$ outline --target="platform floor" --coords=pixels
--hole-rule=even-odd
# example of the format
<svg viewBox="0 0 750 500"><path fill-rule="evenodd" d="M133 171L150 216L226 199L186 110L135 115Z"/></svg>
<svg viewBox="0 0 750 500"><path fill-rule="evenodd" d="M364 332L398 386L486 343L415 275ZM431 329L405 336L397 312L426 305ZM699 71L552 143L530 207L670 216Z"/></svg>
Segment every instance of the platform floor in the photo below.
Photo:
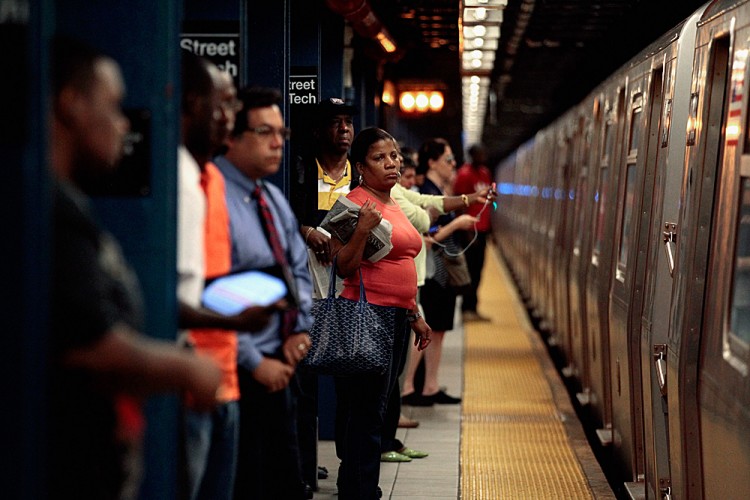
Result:
<svg viewBox="0 0 750 500"><path fill-rule="evenodd" d="M615 498L589 447L564 387L537 333L533 330L507 271L491 245L488 252L479 295L479 312L492 319L489 323L473 322L463 325L458 312L454 329L446 334L439 378L449 393L463 397L462 405L438 405L428 408L403 406L404 414L420 421L420 427L413 429L399 429L398 437L409 447L430 452L429 457L402 464L382 463L380 484L384 498L437 499L611 499ZM318 462L329 470L329 479L320 480L316 500L336 499L336 477L338 462L332 441L320 441Z"/></svg>

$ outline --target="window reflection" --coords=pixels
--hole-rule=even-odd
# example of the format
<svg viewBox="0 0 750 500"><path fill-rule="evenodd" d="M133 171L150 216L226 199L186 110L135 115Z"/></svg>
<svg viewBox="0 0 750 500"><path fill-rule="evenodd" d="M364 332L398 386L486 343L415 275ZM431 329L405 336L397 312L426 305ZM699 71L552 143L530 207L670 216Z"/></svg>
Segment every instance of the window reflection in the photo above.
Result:
<svg viewBox="0 0 750 500"><path fill-rule="evenodd" d="M735 253L731 311L730 320L731 336L740 341L746 346L750 343L750 178L743 178L742 189L740 201L738 226Z"/></svg>

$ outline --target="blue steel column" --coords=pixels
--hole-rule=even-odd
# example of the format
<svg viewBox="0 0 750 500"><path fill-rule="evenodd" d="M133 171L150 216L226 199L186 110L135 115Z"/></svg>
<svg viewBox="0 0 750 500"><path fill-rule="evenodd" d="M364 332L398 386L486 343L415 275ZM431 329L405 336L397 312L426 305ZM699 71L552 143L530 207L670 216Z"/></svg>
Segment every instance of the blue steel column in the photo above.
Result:
<svg viewBox="0 0 750 500"><path fill-rule="evenodd" d="M3 353L0 369L0 390L4 399L0 413L0 480L3 498L44 498L43 470L46 352L48 333L48 317L50 214L50 184L46 159L47 76L48 44L53 9L48 1L31 2L19 0L0 2L0 65L4 70L0 88L0 202L4 216L0 248L0 309L2 313Z"/></svg>
<svg viewBox="0 0 750 500"><path fill-rule="evenodd" d="M247 0L245 4L246 22L242 35L246 43L246 53L247 81L250 86L257 85L278 88L283 93L282 113L287 124L289 123L288 84L290 53L290 0L278 1L254 2ZM287 196L289 195L289 147L287 143L284 153L284 159L278 173L267 179L280 187Z"/></svg>

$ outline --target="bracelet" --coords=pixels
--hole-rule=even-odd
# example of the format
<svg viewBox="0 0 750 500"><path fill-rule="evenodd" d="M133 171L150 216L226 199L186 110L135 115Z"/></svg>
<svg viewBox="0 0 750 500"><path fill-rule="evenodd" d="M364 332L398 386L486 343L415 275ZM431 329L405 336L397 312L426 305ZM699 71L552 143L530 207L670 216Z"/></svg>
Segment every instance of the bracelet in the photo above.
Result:
<svg viewBox="0 0 750 500"><path fill-rule="evenodd" d="M462 194L461 197L463 203L467 209L470 205L470 202L468 197L466 194Z"/></svg>
<svg viewBox="0 0 750 500"><path fill-rule="evenodd" d="M418 320L422 316L420 312L415 312L417 313L408 313L406 316L407 320L410 322L414 322Z"/></svg>
<svg viewBox="0 0 750 500"><path fill-rule="evenodd" d="M307 242L308 238L310 234L314 229L315 228L311 226L306 232L305 235L304 240L306 244Z"/></svg>

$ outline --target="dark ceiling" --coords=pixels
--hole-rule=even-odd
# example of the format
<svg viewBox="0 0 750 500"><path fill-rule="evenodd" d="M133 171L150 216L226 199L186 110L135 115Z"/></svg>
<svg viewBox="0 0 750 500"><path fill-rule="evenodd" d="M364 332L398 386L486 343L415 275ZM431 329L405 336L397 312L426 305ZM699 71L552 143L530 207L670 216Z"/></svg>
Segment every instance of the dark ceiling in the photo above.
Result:
<svg viewBox="0 0 750 500"><path fill-rule="evenodd" d="M483 140L488 147L493 162L502 159L536 132L582 98L608 75L654 40L689 16L704 0L507 0L491 83L490 99L485 120ZM450 86L459 85L459 0L370 0L371 6L396 41L403 55L401 59L388 65L387 72L395 79L440 79ZM445 126L462 128L459 118L447 121ZM451 130L446 130L446 136L454 136Z"/></svg>

